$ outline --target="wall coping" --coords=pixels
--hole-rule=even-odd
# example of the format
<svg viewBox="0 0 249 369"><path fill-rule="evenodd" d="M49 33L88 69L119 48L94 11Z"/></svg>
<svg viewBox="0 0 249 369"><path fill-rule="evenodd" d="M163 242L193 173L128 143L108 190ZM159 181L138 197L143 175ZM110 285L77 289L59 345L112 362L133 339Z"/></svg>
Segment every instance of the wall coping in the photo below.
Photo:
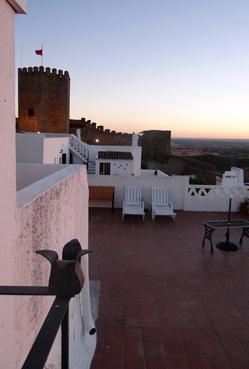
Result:
<svg viewBox="0 0 249 369"><path fill-rule="evenodd" d="M26 6L26 0L7 0L8 3L12 6L16 13L23 14L27 13L26 12L27 7Z"/></svg>
<svg viewBox="0 0 249 369"><path fill-rule="evenodd" d="M86 167L83 165L70 164L64 168L46 177L39 180L24 188L17 192L17 209L23 208L37 198L42 194L50 190L59 183L72 176L77 172L84 171L84 176L87 177L86 171Z"/></svg>

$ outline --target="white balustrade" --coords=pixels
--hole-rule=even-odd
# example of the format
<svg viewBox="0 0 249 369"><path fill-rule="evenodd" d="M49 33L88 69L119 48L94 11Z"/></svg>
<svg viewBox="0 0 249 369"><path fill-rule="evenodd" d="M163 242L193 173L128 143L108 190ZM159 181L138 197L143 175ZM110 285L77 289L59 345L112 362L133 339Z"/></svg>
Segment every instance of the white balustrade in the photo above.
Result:
<svg viewBox="0 0 249 369"><path fill-rule="evenodd" d="M242 201L247 197L249 197L249 187L245 186L231 187L227 187L219 185L188 185L184 200L184 210L189 211L222 211L226 212L228 210L229 200L231 197L232 201L232 212L238 211L239 206Z"/></svg>
<svg viewBox="0 0 249 369"><path fill-rule="evenodd" d="M73 151L81 157L86 160L88 160L89 156L89 150L84 146L83 142L76 137L77 136L71 135L70 138L69 142L70 144L70 149Z"/></svg>

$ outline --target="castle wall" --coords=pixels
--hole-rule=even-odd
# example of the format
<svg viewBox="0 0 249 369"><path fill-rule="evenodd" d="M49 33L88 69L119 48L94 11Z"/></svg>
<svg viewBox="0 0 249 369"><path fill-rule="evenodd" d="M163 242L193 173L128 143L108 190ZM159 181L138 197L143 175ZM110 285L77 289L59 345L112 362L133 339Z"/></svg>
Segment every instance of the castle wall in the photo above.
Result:
<svg viewBox="0 0 249 369"><path fill-rule="evenodd" d="M131 145L132 141L132 136L131 134L112 131L110 129L106 129L101 125L98 126L97 124L83 118L79 120L70 119L70 133L76 134L76 130L80 128L81 135L81 139L85 142L92 145L96 144L105 145Z"/></svg>
<svg viewBox="0 0 249 369"><path fill-rule="evenodd" d="M18 68L18 104L19 114L18 129L21 131L38 132L69 133L69 120L70 98L70 78L68 72L66 71L59 70L41 67L31 67L27 68Z"/></svg>

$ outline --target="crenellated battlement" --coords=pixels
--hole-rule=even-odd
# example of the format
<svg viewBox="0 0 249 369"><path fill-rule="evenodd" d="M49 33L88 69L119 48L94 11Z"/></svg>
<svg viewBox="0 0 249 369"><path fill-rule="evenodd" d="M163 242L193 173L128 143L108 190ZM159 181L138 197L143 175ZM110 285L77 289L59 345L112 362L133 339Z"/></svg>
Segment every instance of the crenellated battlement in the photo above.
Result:
<svg viewBox="0 0 249 369"><path fill-rule="evenodd" d="M59 79L70 79L70 77L68 71L64 71L60 69L46 67L46 68L42 66L33 66L35 67L31 67L25 68L27 67L22 68L18 68L18 74L19 76L24 75L26 76L29 75L33 77L35 75L33 74L40 75L45 75L49 77L56 77Z"/></svg>
<svg viewBox="0 0 249 369"><path fill-rule="evenodd" d="M128 133L118 132L114 130L107 129L102 125L98 125L94 122L85 118L82 118L78 120L74 119L70 119L70 132L75 133L77 128L81 130L81 136L84 141L90 144L95 144L97 138L99 143L99 144L106 145L131 145L131 139L132 135Z"/></svg>

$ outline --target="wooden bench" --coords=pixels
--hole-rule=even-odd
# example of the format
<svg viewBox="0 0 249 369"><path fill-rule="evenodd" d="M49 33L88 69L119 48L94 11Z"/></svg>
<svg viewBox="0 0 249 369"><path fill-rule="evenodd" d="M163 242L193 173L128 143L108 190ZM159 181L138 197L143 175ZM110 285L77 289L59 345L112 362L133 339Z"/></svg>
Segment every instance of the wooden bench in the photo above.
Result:
<svg viewBox="0 0 249 369"><path fill-rule="evenodd" d="M114 211L114 195L115 187L111 186L89 186L89 206L96 207L110 207L110 205L113 213Z"/></svg>

